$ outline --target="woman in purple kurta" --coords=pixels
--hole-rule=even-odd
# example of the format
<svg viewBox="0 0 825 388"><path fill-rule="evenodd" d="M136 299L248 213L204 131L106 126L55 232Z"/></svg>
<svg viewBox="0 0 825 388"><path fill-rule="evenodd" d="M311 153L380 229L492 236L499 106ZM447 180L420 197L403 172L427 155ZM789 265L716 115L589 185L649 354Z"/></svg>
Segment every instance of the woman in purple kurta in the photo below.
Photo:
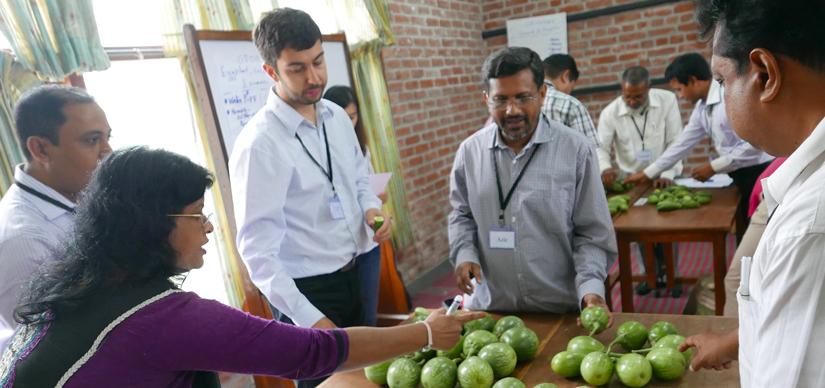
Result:
<svg viewBox="0 0 825 388"><path fill-rule="evenodd" d="M431 315L424 324L390 328L308 329L262 319L179 289L174 280L203 265L204 246L213 227L203 213L204 191L212 185L212 174L186 158L168 151L133 148L116 152L100 164L81 200L70 241L34 278L15 313L21 324L0 358L0 388L23 387L220 387L215 371L278 376L291 379L307 379L375 364L429 345L436 349L449 350L458 342L462 322L482 317L480 312L451 317L441 311Z"/></svg>

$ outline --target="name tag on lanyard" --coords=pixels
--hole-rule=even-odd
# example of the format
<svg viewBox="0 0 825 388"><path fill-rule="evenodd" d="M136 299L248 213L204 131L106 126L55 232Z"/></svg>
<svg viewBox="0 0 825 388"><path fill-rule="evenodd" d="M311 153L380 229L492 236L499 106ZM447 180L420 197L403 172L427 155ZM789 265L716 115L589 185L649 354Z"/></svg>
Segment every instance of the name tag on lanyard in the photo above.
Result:
<svg viewBox="0 0 825 388"><path fill-rule="evenodd" d="M636 161L643 162L648 162L652 160L652 151L648 150L641 150L636 153Z"/></svg>
<svg viewBox="0 0 825 388"><path fill-rule="evenodd" d="M504 227L496 226L491 227L489 231L489 245L491 249L515 250L516 246L516 232L512 225L505 225Z"/></svg>
<svg viewBox="0 0 825 388"><path fill-rule="evenodd" d="M345 215L342 204L339 198L337 196L330 199L329 203L331 215L333 219L337 220L344 219Z"/></svg>

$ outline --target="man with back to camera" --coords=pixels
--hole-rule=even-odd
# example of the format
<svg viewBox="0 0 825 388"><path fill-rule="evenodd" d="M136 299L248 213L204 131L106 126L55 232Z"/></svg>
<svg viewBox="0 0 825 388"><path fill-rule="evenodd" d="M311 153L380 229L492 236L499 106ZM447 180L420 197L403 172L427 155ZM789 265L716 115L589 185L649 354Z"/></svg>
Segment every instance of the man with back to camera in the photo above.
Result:
<svg viewBox="0 0 825 388"><path fill-rule="evenodd" d="M584 134L593 144L597 148L601 146L596 129L588 110L580 101L571 95L579 75L575 60L572 56L565 54L554 54L543 60L545 80L544 80L547 90L543 104L542 113L548 117Z"/></svg>
<svg viewBox="0 0 825 388"><path fill-rule="evenodd" d="M696 345L698 351L691 362L691 370L729 368L737 358L742 388L804 388L825 386L825 371L820 360L825 348L825 266L822 261L825 248L825 203L825 93L825 42L821 38L825 33L825 3L818 0L801 0L785 2L766 0L697 0L696 11L701 36L713 36L712 75L724 88L727 115L733 128L742 139L773 156L789 158L763 183L763 193L769 215L766 228L750 264L742 263L742 278L737 297L739 304L739 328L725 335L703 334L688 338L679 351Z"/></svg>
<svg viewBox="0 0 825 388"><path fill-rule="evenodd" d="M26 162L15 167L14 183L0 202L0 349L4 348L17 326L13 316L13 311L25 286L32 275L52 251L57 250L71 225L77 196L87 184L98 162L112 151L109 145L111 129L103 111L93 98L82 89L58 85L47 85L30 90L20 97L15 107L14 118L16 135Z"/></svg>
<svg viewBox="0 0 825 388"><path fill-rule="evenodd" d="M650 165L651 161L661 156L676 140L682 130L682 118L675 94L669 91L651 87L649 72L645 67L636 66L626 69L622 76L622 94L609 104L601 113L598 128L600 140L604 146L597 150L602 180L605 187L611 188L618 177L624 177L640 172ZM646 282L640 282L635 290L638 295L646 295L654 289L664 285L665 267L663 245L654 243L654 267L657 280L657 285L650 285ZM673 179L682 173L682 162L679 161L653 182L655 188L663 188L674 184ZM616 173L612 166L610 150L615 145L617 163L621 174ZM638 250L642 263L646 262L645 244L638 242ZM681 296L681 287L672 292L673 297Z"/></svg>
<svg viewBox="0 0 825 388"><path fill-rule="evenodd" d="M271 303L276 319L301 326L325 329L363 325L365 311L358 262L368 255L381 255L377 243L390 239L392 220L381 209L382 202L372 193L365 172L364 158L350 119L342 107L321 98L328 80L320 29L306 12L288 8L281 8L263 15L253 32L254 42L264 62L263 69L275 82L266 104L243 129L236 142L229 161L233 199L238 226L237 241L239 251L249 270L251 279ZM323 379L298 381L298 387L316 387ZM374 236L371 229L377 216L386 220Z"/></svg>
<svg viewBox="0 0 825 388"><path fill-rule="evenodd" d="M511 47L492 54L483 64L484 97L494 121L462 142L457 152L451 175L450 199L454 209L449 215L450 260L454 266L457 285L460 290L472 296L465 304L466 309L482 310L564 313L592 306L607 307L604 300L607 271L616 260L617 250L611 218L599 177L598 164L592 144L584 135L549 119L540 111L546 89L542 63L539 55L527 48Z"/></svg>
<svg viewBox="0 0 825 388"><path fill-rule="evenodd" d="M693 149L706 135L710 135L719 157L693 169L692 174L693 178L705 182L717 173L728 173L741 193L739 210L747 220L749 198L756 180L772 161L774 157L752 146L737 135L732 128L725 111L724 88L712 78L710 67L706 60L697 53L679 56L666 68L665 77L679 96L694 104L695 108L687 125L680 136L666 152L641 172L629 176L625 182L634 183L642 183L661 175L663 171L688 156Z"/></svg>

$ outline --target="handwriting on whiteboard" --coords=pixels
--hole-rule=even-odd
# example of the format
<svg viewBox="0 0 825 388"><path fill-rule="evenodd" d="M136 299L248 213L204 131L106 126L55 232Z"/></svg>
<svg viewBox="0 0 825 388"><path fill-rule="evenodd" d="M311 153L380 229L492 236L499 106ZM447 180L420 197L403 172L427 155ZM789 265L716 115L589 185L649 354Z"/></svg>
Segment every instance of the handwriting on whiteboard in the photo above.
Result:
<svg viewBox="0 0 825 388"><path fill-rule="evenodd" d="M513 47L527 47L537 52L542 59L553 54L562 53L567 53L568 49L567 32L567 21L566 12L541 16L507 21L507 26L508 46Z"/></svg>

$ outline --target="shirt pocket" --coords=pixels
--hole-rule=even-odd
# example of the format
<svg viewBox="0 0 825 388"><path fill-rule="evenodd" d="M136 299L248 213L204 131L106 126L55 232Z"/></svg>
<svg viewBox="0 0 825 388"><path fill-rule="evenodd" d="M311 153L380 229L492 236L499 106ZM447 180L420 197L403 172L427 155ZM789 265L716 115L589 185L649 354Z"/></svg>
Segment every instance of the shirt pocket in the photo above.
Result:
<svg viewBox="0 0 825 388"><path fill-rule="evenodd" d="M758 332L761 313L761 306L757 301L743 299L742 295L737 291L737 299L739 306L739 358L741 373L744 382L753 373L752 368L757 356L756 351L756 345L758 342L756 336Z"/></svg>

